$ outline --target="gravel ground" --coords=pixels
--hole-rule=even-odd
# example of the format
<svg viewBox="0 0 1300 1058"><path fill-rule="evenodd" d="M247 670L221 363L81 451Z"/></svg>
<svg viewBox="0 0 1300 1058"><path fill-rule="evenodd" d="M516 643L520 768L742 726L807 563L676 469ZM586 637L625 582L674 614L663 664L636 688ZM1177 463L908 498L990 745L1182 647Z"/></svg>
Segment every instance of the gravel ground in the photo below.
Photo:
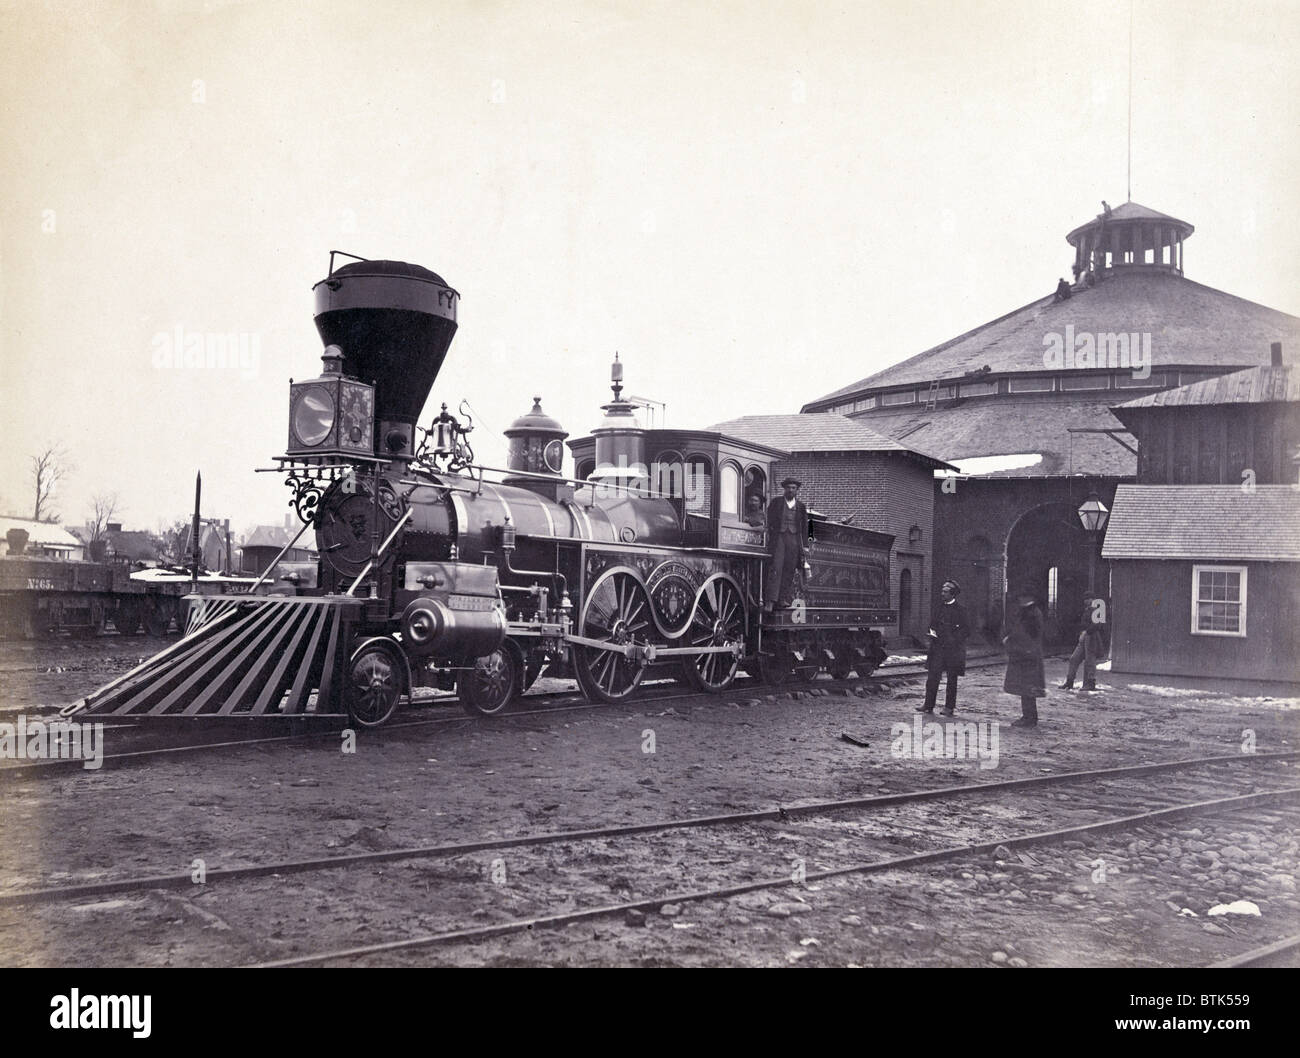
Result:
<svg viewBox="0 0 1300 1058"><path fill-rule="evenodd" d="M123 769L6 782L0 802L0 890L207 868L783 806L894 790L1006 779L1195 756L1298 749L1296 702L1111 686L1096 694L1052 692L1036 731L1010 729L1019 704L1000 691L1001 669L975 671L962 683L961 714L968 720L1001 723L996 760L899 757L893 723L911 724L921 688L913 681L875 695L761 694L739 703L694 699L489 720L463 717L436 726L360 737L352 754L333 739L224 751ZM374 964L527 965L1201 965L1298 932L1296 810L1271 806L1041 846L1016 854L785 886L721 901L683 902L629 921L620 916L473 943L385 955ZM996 807L963 798L914 806L889 824L862 813L432 859L113 896L77 904L0 907L0 961L7 965L233 965L763 878L772 878L1062 824L1081 793L1073 787L1000 798ZM106 639L92 644L0 645L0 711L71 701L134 662L148 642ZM1259 788L1300 785L1295 766L1256 764ZM1211 907L1249 900L1259 915L1210 915ZM1155 776L1148 785L1168 800L1176 786ZM1059 683L1064 663L1049 661L1048 676Z"/></svg>

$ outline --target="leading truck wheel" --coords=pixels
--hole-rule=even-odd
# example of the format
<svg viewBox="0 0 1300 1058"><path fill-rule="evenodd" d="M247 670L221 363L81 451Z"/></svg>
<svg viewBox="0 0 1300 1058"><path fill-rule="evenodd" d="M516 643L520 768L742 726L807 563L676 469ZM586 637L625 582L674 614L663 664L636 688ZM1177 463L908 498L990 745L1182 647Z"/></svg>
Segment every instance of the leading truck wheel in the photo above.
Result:
<svg viewBox="0 0 1300 1058"><path fill-rule="evenodd" d="M492 653L476 659L472 669L461 673L458 679L457 688L463 708L472 715L496 716L506 711L511 701L520 693L522 669L518 656L509 646L504 645Z"/></svg>
<svg viewBox="0 0 1300 1058"><path fill-rule="evenodd" d="M353 657L348 670L347 689L347 704L350 717L358 727L379 727L391 717L397 706L404 683L402 663L395 646L391 647L381 643L369 643L360 648Z"/></svg>

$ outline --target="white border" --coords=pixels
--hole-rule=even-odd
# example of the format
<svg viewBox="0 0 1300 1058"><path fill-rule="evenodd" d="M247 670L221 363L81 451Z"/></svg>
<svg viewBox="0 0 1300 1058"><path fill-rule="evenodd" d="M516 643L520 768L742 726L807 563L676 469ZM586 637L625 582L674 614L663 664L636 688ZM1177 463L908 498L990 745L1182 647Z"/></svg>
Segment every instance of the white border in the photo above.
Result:
<svg viewBox="0 0 1300 1058"><path fill-rule="evenodd" d="M1246 638L1247 634L1248 566L1226 565L1193 564L1191 594L1191 634L1195 635L1237 638ZM1239 632L1198 629L1199 576L1202 571L1211 572L1232 572L1239 573L1241 590Z"/></svg>

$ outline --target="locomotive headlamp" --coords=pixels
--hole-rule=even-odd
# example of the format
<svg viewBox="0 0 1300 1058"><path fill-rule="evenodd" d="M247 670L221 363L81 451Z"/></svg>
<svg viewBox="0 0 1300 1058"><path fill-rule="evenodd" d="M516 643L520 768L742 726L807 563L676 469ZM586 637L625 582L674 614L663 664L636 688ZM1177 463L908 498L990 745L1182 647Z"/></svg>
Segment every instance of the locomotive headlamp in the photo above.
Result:
<svg viewBox="0 0 1300 1058"><path fill-rule="evenodd" d="M342 372L344 354L338 345L329 345L323 355L324 368L320 378L291 385L290 423L287 454L291 456L344 457L374 454L374 390L372 386L345 376Z"/></svg>
<svg viewBox="0 0 1300 1058"><path fill-rule="evenodd" d="M336 411L334 399L328 389L322 386L312 386L301 389L295 396L292 414L293 440L306 447L316 447L328 437L334 426Z"/></svg>

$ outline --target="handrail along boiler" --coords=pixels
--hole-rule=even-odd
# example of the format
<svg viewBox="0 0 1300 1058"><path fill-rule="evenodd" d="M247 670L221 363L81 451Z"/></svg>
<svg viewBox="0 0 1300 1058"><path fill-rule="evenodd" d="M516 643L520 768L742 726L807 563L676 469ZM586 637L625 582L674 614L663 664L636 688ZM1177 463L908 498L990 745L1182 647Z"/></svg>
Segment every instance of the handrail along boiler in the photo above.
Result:
<svg viewBox="0 0 1300 1058"><path fill-rule="evenodd" d="M774 683L813 676L823 666L839 677L871 672L884 656L878 624L893 622L888 593L891 536L812 517L812 574L790 610L761 614L765 532L742 524L713 487L700 502L654 490L636 468L648 446L680 443L669 431L641 431L621 390L621 365L615 364L614 397L594 434L598 471L586 481L562 476L564 429L541 410L540 400L508 430L509 456L502 481L487 480L468 445L473 422L442 409L426 432L416 423L457 330L458 293L438 275L415 264L357 259L336 269L332 253L329 274L315 286L315 323L325 347L320 377L290 384L288 445L276 465L293 491L291 504L315 532L319 563L314 576L288 575L294 595L194 600L185 646L89 697L90 711L134 715L347 715L360 726L382 725L414 686L455 687L470 712L499 714L543 673L576 678L586 697L611 703L631 697L648 674L677 675L701 691L722 691L743 667ZM762 450L757 472L764 481L775 451Z"/></svg>

